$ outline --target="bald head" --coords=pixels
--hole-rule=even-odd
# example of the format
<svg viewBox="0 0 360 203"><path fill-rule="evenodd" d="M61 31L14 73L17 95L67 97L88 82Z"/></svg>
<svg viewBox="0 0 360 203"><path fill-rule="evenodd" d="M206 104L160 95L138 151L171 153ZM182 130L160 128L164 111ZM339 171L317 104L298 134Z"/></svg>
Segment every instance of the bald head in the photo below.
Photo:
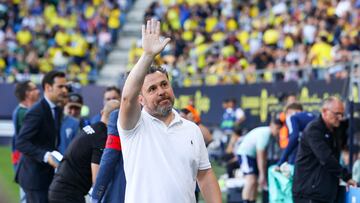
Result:
<svg viewBox="0 0 360 203"><path fill-rule="evenodd" d="M322 117L328 128L332 129L333 128L339 127L340 123L344 118L344 114L345 108L343 102L338 98L334 96L332 96L324 100L321 111Z"/></svg>
<svg viewBox="0 0 360 203"><path fill-rule="evenodd" d="M120 105L120 102L118 100L112 99L114 100L110 100L105 103L104 107L101 112L101 121L107 124L109 116L111 112L117 109L119 109Z"/></svg>
<svg viewBox="0 0 360 203"><path fill-rule="evenodd" d="M343 103L338 97L332 96L327 98L323 101L323 102L322 108L327 108L331 107L336 104L344 105L343 104Z"/></svg>

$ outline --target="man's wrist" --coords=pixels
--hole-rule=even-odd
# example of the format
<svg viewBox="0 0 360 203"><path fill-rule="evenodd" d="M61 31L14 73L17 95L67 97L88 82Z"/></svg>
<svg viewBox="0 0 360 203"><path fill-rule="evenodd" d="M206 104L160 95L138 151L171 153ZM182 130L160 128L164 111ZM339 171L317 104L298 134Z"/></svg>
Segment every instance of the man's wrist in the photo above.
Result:
<svg viewBox="0 0 360 203"><path fill-rule="evenodd" d="M51 154L51 152L46 152L43 159L43 162L48 163L48 159Z"/></svg>
<svg viewBox="0 0 360 203"><path fill-rule="evenodd" d="M142 54L143 59L148 60L153 60L157 54L145 53Z"/></svg>

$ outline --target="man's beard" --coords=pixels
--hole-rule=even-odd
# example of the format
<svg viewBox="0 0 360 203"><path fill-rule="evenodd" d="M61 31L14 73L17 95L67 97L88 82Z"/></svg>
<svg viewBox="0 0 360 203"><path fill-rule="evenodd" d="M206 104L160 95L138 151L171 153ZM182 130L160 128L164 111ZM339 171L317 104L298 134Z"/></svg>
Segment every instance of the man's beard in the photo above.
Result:
<svg viewBox="0 0 360 203"><path fill-rule="evenodd" d="M172 109L174 102L171 98L168 98L168 99L170 103L170 105L164 106L158 105L155 110L158 115L162 117L165 117L169 115L172 111Z"/></svg>
<svg viewBox="0 0 360 203"><path fill-rule="evenodd" d="M156 112L159 116L164 117L168 116L171 112L172 110L172 106L160 107L159 106L156 108Z"/></svg>

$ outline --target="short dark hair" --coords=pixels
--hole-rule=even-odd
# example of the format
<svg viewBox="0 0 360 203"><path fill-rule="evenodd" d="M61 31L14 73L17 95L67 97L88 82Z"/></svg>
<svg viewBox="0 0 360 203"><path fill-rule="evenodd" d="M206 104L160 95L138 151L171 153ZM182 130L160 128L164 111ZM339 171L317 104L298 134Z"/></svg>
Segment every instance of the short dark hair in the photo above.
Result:
<svg viewBox="0 0 360 203"><path fill-rule="evenodd" d="M30 90L29 89L29 83L32 81L28 80L25 80L27 81L23 81L16 84L15 89L15 95L18 101L21 102L25 100L26 96L26 91Z"/></svg>
<svg viewBox="0 0 360 203"><path fill-rule="evenodd" d="M118 87L114 86L108 86L105 90L105 92L113 91L117 92L120 96L121 95L121 91Z"/></svg>
<svg viewBox="0 0 360 203"><path fill-rule="evenodd" d="M184 108L183 107L180 111L180 112L185 114L186 115L190 113L190 111L188 109Z"/></svg>
<svg viewBox="0 0 360 203"><path fill-rule="evenodd" d="M296 102L292 103L286 106L285 108L285 112L291 109L292 110L296 110L303 111L303 107L300 103Z"/></svg>
<svg viewBox="0 0 360 203"><path fill-rule="evenodd" d="M147 74L147 75L150 74L157 72L160 72L166 75L167 78L169 79L167 70L165 68L158 66L152 66L148 69Z"/></svg>
<svg viewBox="0 0 360 203"><path fill-rule="evenodd" d="M283 123L280 119L276 118L272 118L274 119L271 119L270 123L280 126L284 125L283 124Z"/></svg>
<svg viewBox="0 0 360 203"><path fill-rule="evenodd" d="M294 92L289 92L287 93L280 93L279 96L279 100L282 102L286 102L287 99L292 96L297 97L297 94Z"/></svg>
<svg viewBox="0 0 360 203"><path fill-rule="evenodd" d="M52 71L51 71L45 74L44 78L43 76L42 85L42 87L45 91L45 84L48 84L53 85L54 83L54 79L57 77L65 78L66 76L64 72L54 70Z"/></svg>
<svg viewBox="0 0 360 203"><path fill-rule="evenodd" d="M230 100L228 101L233 102L233 103L236 107L237 103L237 99L235 98L230 98Z"/></svg>

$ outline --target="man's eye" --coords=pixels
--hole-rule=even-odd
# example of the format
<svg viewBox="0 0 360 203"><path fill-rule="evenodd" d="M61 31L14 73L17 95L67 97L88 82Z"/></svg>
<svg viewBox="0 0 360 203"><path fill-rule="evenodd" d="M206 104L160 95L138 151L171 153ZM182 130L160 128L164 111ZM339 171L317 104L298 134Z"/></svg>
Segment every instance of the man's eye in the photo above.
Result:
<svg viewBox="0 0 360 203"><path fill-rule="evenodd" d="M156 88L153 87L149 88L149 92L153 92L155 89Z"/></svg>

